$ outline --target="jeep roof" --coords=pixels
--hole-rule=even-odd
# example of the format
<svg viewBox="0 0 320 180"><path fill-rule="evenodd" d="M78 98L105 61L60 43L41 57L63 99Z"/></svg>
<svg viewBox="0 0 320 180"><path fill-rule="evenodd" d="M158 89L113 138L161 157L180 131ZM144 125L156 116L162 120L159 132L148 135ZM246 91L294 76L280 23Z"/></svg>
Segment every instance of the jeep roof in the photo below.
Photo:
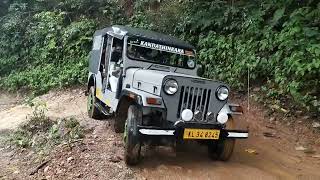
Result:
<svg viewBox="0 0 320 180"><path fill-rule="evenodd" d="M113 25L115 26L105 28L101 30L99 30L95 32L95 36L99 36L100 35L104 36L105 34L109 34L116 37L122 39L125 35L130 36L139 37L153 41L164 44L182 48L187 49L195 49L195 47L186 42L171 36L156 32L148 30L137 28L125 26L117 25Z"/></svg>

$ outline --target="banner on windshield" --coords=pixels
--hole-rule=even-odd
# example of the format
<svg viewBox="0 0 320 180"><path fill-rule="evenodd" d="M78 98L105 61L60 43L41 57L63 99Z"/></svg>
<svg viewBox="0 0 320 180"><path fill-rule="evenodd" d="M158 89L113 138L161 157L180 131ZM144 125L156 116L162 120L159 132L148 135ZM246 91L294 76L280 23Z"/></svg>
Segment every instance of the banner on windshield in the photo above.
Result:
<svg viewBox="0 0 320 180"><path fill-rule="evenodd" d="M188 56L194 56L194 53L191 51L185 50L180 48L164 45L155 43L142 40L130 40L128 44L134 45L147 48L163 51L169 52L177 54L187 55Z"/></svg>

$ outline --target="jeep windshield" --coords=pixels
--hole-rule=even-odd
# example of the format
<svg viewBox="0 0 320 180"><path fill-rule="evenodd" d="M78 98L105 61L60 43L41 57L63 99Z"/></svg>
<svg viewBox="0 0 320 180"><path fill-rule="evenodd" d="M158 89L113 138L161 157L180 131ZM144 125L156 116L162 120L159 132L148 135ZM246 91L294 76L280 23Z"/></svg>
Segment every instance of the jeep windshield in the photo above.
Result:
<svg viewBox="0 0 320 180"><path fill-rule="evenodd" d="M181 68L194 69L195 67L195 54L193 50L187 50L171 46L156 43L148 41L149 40L143 40L135 38L128 38L127 51L127 56L131 59L148 62L158 64L172 66Z"/></svg>

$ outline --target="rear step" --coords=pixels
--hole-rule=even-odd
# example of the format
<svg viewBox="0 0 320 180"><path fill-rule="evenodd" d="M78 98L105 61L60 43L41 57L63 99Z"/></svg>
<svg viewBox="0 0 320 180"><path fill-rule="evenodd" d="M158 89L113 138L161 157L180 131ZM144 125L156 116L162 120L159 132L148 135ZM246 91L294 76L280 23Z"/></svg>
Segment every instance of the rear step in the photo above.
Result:
<svg viewBox="0 0 320 180"><path fill-rule="evenodd" d="M103 107L100 103L96 102L94 105L100 112L106 116L110 116L111 115L108 111L108 110Z"/></svg>

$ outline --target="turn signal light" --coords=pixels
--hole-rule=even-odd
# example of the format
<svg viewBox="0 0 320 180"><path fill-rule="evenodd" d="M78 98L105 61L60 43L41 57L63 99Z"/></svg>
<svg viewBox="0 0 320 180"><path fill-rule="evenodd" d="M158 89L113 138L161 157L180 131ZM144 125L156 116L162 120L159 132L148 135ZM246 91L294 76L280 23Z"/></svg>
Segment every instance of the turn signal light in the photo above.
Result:
<svg viewBox="0 0 320 180"><path fill-rule="evenodd" d="M242 115L243 111L243 108L241 106L237 105L229 105L229 107L232 112L241 113Z"/></svg>
<svg viewBox="0 0 320 180"><path fill-rule="evenodd" d="M155 98L149 98L151 97L147 98L146 99L147 104L156 105L161 105L162 103L161 99Z"/></svg>

